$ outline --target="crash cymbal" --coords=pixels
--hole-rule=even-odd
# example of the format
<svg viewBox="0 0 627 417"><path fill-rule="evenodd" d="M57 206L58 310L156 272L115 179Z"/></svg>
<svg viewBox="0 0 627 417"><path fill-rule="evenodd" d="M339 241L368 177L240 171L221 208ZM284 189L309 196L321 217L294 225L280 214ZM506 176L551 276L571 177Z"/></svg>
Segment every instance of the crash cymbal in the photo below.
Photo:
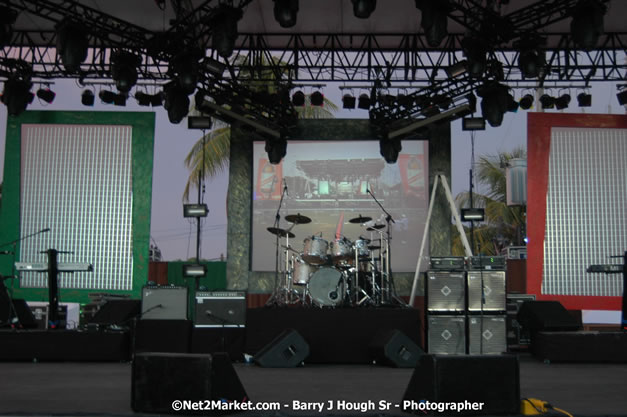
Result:
<svg viewBox="0 0 627 417"><path fill-rule="evenodd" d="M372 218L370 217L362 217L360 214L359 217L354 218L349 220L350 223L357 224L365 223L372 220Z"/></svg>
<svg viewBox="0 0 627 417"><path fill-rule="evenodd" d="M304 216L299 213L295 215L286 215L285 220L291 223L300 224L306 224L311 222L312 220L311 218Z"/></svg>
<svg viewBox="0 0 627 417"><path fill-rule="evenodd" d="M373 231L384 228L385 226L385 224L376 224L374 225L369 227L365 230L372 231Z"/></svg>
<svg viewBox="0 0 627 417"><path fill-rule="evenodd" d="M290 238L294 238L295 236L293 233L287 230L282 229L280 228L270 227L266 229L271 233L278 236L283 237L289 236Z"/></svg>

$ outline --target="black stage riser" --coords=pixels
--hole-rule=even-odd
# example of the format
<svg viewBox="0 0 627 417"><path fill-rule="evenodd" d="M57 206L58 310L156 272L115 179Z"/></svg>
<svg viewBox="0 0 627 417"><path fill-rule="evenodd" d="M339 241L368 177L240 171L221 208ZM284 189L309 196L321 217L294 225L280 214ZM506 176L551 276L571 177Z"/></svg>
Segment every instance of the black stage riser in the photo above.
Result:
<svg viewBox="0 0 627 417"><path fill-rule="evenodd" d="M539 332L532 335L531 351L539 360L554 362L619 363L627 363L627 332L604 332L583 331L579 332Z"/></svg>

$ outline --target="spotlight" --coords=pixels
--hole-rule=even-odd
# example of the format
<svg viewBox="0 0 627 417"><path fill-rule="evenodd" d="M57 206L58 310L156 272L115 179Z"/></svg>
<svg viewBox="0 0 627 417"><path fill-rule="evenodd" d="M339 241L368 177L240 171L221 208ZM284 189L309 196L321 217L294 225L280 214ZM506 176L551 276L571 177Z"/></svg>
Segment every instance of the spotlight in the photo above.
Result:
<svg viewBox="0 0 627 417"><path fill-rule="evenodd" d="M627 103L627 89L622 91L617 94L617 98L620 105L626 105Z"/></svg>
<svg viewBox="0 0 627 417"><path fill-rule="evenodd" d="M477 221L481 222L484 221L485 215L485 210L482 208L461 208L461 220L466 222L473 221Z"/></svg>
<svg viewBox="0 0 627 417"><path fill-rule="evenodd" d="M167 109L169 121L174 124L180 123L187 115L189 110L190 102L188 95L177 83L172 82L165 86L165 99L164 108Z"/></svg>
<svg viewBox="0 0 627 417"><path fill-rule="evenodd" d="M141 61L140 57L134 54L124 51L118 51L113 53L111 59L112 63L111 68L111 75L116 84L118 91L122 93L128 93L132 87L136 84L138 76L137 75L137 68Z"/></svg>
<svg viewBox="0 0 627 417"><path fill-rule="evenodd" d="M351 0L353 5L353 11L356 18L366 19L370 17L371 13L375 10L376 6L376 0Z"/></svg>
<svg viewBox="0 0 627 417"><path fill-rule="evenodd" d="M353 96L349 94L345 94L342 99L343 104L343 108L348 109L355 109L356 103L356 98Z"/></svg>
<svg viewBox="0 0 627 417"><path fill-rule="evenodd" d="M520 108L524 110L527 110L531 108L533 104L534 100L533 96L529 94L526 94L520 99L519 104Z"/></svg>
<svg viewBox="0 0 627 417"><path fill-rule="evenodd" d="M472 78L478 78L482 76L485 71L487 66L486 53L486 48L483 42L477 38L467 37L462 40L461 44L463 52L467 59L467 70Z"/></svg>
<svg viewBox="0 0 627 417"><path fill-rule="evenodd" d="M202 278L206 276L207 270L206 265L202 264L183 264L182 269L183 273L183 277L188 278Z"/></svg>
<svg viewBox="0 0 627 417"><path fill-rule="evenodd" d="M398 155L402 149L401 140L398 138L390 139L386 138L380 140L380 153L388 164L392 164L397 162Z"/></svg>
<svg viewBox="0 0 627 417"><path fill-rule="evenodd" d="M370 108L371 104L370 96L368 94L364 93L359 96L358 101L357 107L361 109L367 110Z"/></svg>
<svg viewBox="0 0 627 417"><path fill-rule="evenodd" d="M299 90L294 93L292 97L292 103L294 106L303 107L305 104L305 94L301 91Z"/></svg>
<svg viewBox="0 0 627 417"><path fill-rule="evenodd" d="M481 107L483 119L486 119L491 126L496 127L500 126L503 120L504 114L509 108L511 96L508 92L508 87L504 85L494 82L483 83L477 94L482 97Z"/></svg>
<svg viewBox="0 0 627 417"><path fill-rule="evenodd" d="M599 36L604 32L604 16L606 12L605 6L597 0L580 0L574 8L573 16L570 27L572 38L577 45L585 50L591 50L596 46Z"/></svg>
<svg viewBox="0 0 627 417"><path fill-rule="evenodd" d="M272 164L279 164L286 154L287 144L287 140L282 136L279 138L267 139L265 145L265 151L267 152L269 161Z"/></svg>
<svg viewBox="0 0 627 417"><path fill-rule="evenodd" d="M184 210L184 218L188 218L197 217L195 218L203 217L207 217L209 211L206 204L184 204L183 208Z"/></svg>
<svg viewBox="0 0 627 417"><path fill-rule="evenodd" d="M212 121L211 117L207 116L188 116L188 129L195 129L206 130L211 129L212 125Z"/></svg>
<svg viewBox="0 0 627 417"><path fill-rule="evenodd" d="M24 112L29 104L33 101L34 96L30 91L32 84L29 80L13 77L11 77L5 81L1 101L6 105L7 109L8 115L13 116L17 116Z"/></svg>
<svg viewBox="0 0 627 417"><path fill-rule="evenodd" d="M519 107L519 103L515 100L512 94L508 94L508 98L507 111L512 112L517 112Z"/></svg>
<svg viewBox="0 0 627 417"><path fill-rule="evenodd" d="M555 104L555 98L550 96L546 94L544 94L539 99L543 110L544 109L550 109L554 108Z"/></svg>
<svg viewBox="0 0 627 417"><path fill-rule="evenodd" d="M467 118L463 118L462 121L462 130L465 131L470 131L485 130L485 119L478 117L469 117Z"/></svg>
<svg viewBox="0 0 627 417"><path fill-rule="evenodd" d="M541 73L543 69L546 64L545 56L544 52L536 50L530 49L526 49L520 51L518 62L518 66L524 78L537 78Z"/></svg>
<svg viewBox="0 0 627 417"><path fill-rule="evenodd" d="M154 107L161 106L163 101L162 93L152 94L147 94L143 92L137 91L134 96L137 101L138 105L143 106L152 106Z"/></svg>
<svg viewBox="0 0 627 417"><path fill-rule="evenodd" d="M591 107L591 100L592 98L590 94L583 92L581 92L581 93L577 95L577 98L579 107Z"/></svg>
<svg viewBox="0 0 627 417"><path fill-rule="evenodd" d="M297 19L297 15L299 8L298 0L274 0L274 14L275 20L279 23L281 27L286 28L293 27L296 23Z"/></svg>
<svg viewBox="0 0 627 417"><path fill-rule="evenodd" d="M446 75L447 73L448 78L454 78L467 72L467 64L468 64L467 60L461 60L463 61L459 61L452 65L446 68L445 69Z"/></svg>
<svg viewBox="0 0 627 417"><path fill-rule="evenodd" d="M235 42L238 36L238 30L237 25L242 16L242 12L241 9L228 6L223 4L219 6L215 16L212 39L212 49L216 50L221 57L228 58L233 52L235 46Z"/></svg>
<svg viewBox="0 0 627 417"><path fill-rule="evenodd" d="M201 52L193 51L188 51L180 54L173 60L170 71L175 77L179 85L188 95L193 93L195 91L198 80L199 68L198 62L202 56Z"/></svg>
<svg viewBox="0 0 627 417"><path fill-rule="evenodd" d="M50 104L54 101L56 95L53 91L48 88L40 88L36 93L37 97L42 100Z"/></svg>
<svg viewBox="0 0 627 417"><path fill-rule="evenodd" d="M448 2L444 0L437 1L427 0L416 0L416 7L421 10L421 26L425 33L428 45L432 47L437 47L448 34L447 28L448 16Z"/></svg>
<svg viewBox="0 0 627 417"><path fill-rule="evenodd" d="M0 7L0 48L2 48L8 44L11 40L13 30L12 26L15 22L17 15L15 11L9 8L5 7Z"/></svg>
<svg viewBox="0 0 627 417"><path fill-rule="evenodd" d="M126 95L122 94L117 94L112 91L108 90L101 90L99 93L99 97L103 103L108 104L113 104L119 106L126 106Z"/></svg>
<svg viewBox="0 0 627 417"><path fill-rule="evenodd" d="M93 106L95 101L95 97L93 92L90 90L84 90L82 94L81 95L81 103L85 106Z"/></svg>
<svg viewBox="0 0 627 417"><path fill-rule="evenodd" d="M88 46L88 33L82 24L70 19L65 19L56 26L57 42L57 52L67 73L74 73L79 71L81 63L83 63L87 56Z"/></svg>
<svg viewBox="0 0 627 417"><path fill-rule="evenodd" d="M321 92L317 91L312 93L310 97L310 101L312 106L323 106L324 100L324 96Z"/></svg>
<svg viewBox="0 0 627 417"><path fill-rule="evenodd" d="M557 110L561 110L567 108L571 100L571 96L568 94L564 94L559 97L555 99L555 107Z"/></svg>

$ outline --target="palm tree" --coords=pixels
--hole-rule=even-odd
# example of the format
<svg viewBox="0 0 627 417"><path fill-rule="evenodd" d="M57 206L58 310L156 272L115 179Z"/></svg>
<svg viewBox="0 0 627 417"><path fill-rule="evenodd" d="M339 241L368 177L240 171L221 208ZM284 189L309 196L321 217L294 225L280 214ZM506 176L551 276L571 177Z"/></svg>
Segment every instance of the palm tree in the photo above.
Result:
<svg viewBox="0 0 627 417"><path fill-rule="evenodd" d="M496 255L504 247L510 245L523 245L525 218L525 207L517 206L509 207L506 203L506 182L505 169L509 160L516 158L526 158L526 151L520 147L509 152L503 152L496 155L487 155L479 158L477 166L477 188L483 189L486 193L473 193L473 206L485 208L485 221L475 227L473 236L475 243L476 253L487 255ZM469 207L470 199L470 192L462 192L456 196L456 206L461 207ZM460 237L454 235L452 253L458 255L464 255ZM470 233L469 227L466 233Z"/></svg>

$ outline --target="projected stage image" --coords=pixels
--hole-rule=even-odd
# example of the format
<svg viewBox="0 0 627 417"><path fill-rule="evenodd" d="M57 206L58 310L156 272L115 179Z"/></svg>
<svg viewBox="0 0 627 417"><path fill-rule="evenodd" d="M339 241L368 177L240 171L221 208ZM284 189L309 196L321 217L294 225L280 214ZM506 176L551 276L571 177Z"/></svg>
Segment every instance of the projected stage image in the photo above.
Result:
<svg viewBox="0 0 627 417"><path fill-rule="evenodd" d="M357 247L361 257L378 257L382 243L381 237L387 237L386 215L375 201L373 195L394 220L391 224L391 266L393 271L402 272L414 271L425 224L428 205L428 190L427 141L405 141L396 164L387 164L379 154L379 141L337 141L331 142L296 141L289 142L286 156L279 165L269 164L263 142L255 142L254 149L252 269L258 271L275 270L276 236L266 229L275 226L275 220L282 193L286 190L281 207L279 229L290 231L295 236L289 239L290 252L293 257L321 263L316 261L317 257L331 256L349 258ZM311 221L307 223L286 221L286 216L299 214ZM286 238L281 238L281 250L285 252Z"/></svg>

